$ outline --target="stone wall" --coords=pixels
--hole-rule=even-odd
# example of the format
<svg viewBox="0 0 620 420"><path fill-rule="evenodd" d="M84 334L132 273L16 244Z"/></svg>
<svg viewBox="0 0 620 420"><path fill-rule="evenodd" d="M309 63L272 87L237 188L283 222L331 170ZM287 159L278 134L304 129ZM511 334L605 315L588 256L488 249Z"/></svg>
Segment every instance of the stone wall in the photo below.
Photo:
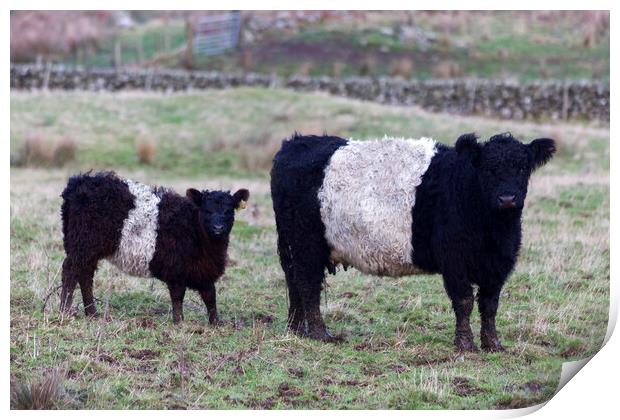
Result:
<svg viewBox="0 0 620 420"><path fill-rule="evenodd" d="M480 115L510 119L572 119L609 121L610 92L608 83L589 81L578 82L548 81L522 83L482 80L450 80L408 81L386 78L358 78L336 79L325 77L306 77L294 76L284 80L273 75L247 74L239 75L208 72L189 72L177 70L150 70L80 69L55 66L11 65L10 76L11 89L52 89L101 91L142 90L170 92L191 90L220 89L241 86L281 87L299 91L321 91L340 96L394 105L415 105L433 112L443 112L465 115Z"/></svg>

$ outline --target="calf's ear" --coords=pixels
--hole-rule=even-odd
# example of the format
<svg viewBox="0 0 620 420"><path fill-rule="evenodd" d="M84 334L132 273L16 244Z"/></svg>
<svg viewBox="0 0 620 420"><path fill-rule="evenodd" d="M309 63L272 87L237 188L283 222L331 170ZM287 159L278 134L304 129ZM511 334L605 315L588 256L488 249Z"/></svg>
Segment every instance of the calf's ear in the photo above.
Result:
<svg viewBox="0 0 620 420"><path fill-rule="evenodd" d="M533 141L527 145L528 151L531 157L532 165L531 167L532 171L542 166L548 162L556 151L555 141L551 139L547 138L540 138Z"/></svg>
<svg viewBox="0 0 620 420"><path fill-rule="evenodd" d="M460 136L457 140L455 144L455 149L458 155L469 157L474 165L476 166L478 158L480 151L480 146L477 141L477 136L473 133L468 133Z"/></svg>
<svg viewBox="0 0 620 420"><path fill-rule="evenodd" d="M246 189L240 189L234 193L233 196L234 201L235 209L242 209L246 208L246 203L249 198L249 191Z"/></svg>
<svg viewBox="0 0 620 420"><path fill-rule="evenodd" d="M202 202L203 194L202 192L193 188L190 188L186 190L186 197L192 201L192 202L198 206L200 206Z"/></svg>

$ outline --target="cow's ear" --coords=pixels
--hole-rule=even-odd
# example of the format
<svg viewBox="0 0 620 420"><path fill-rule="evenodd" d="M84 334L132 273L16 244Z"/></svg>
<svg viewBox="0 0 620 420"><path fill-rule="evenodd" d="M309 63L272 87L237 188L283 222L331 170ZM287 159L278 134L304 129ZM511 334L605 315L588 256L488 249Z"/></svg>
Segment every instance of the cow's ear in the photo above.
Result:
<svg viewBox="0 0 620 420"><path fill-rule="evenodd" d="M191 201L198 206L200 206L202 202L203 194L202 192L193 188L190 188L186 190L186 197Z"/></svg>
<svg viewBox="0 0 620 420"><path fill-rule="evenodd" d="M531 157L531 170L533 171L547 163L551 159L553 155L556 151L556 147L554 139L544 138L534 140L526 146Z"/></svg>
<svg viewBox="0 0 620 420"><path fill-rule="evenodd" d="M480 146L477 141L477 136L473 133L468 133L460 136L457 140L455 145L455 149L458 155L469 157L474 165L476 166L478 158L480 151Z"/></svg>
<svg viewBox="0 0 620 420"><path fill-rule="evenodd" d="M233 196L235 209L242 209L246 208L246 204L248 199L249 199L249 191L246 189L240 189L234 193Z"/></svg>

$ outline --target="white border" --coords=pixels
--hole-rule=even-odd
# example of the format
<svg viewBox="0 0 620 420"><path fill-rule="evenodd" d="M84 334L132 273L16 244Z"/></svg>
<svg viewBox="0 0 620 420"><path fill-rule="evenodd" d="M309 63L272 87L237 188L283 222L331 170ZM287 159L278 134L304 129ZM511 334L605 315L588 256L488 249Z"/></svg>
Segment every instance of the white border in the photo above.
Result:
<svg viewBox="0 0 620 420"><path fill-rule="evenodd" d="M618 385L620 342L616 335L609 338L617 319L618 305L618 289L615 277L615 265L611 264L611 292L610 321L607 344L582 370L576 379L571 381L539 411L537 407L527 409L503 411L418 411L414 413L402 411L379 411L331 412L299 411L294 414L304 419L317 415L329 417L336 416L389 416L395 418L417 416L439 418L502 418L519 416L535 411L530 418L610 418L612 413L617 413ZM565 9L578 10L611 9L612 46L618 46L615 13L612 2L592 0L586 2L569 0L558 2L524 0L517 2L477 1L421 1L411 2L386 0L373 3L348 0L342 0L336 4L342 9L379 10L405 10L413 7L423 10L456 8L507 10L521 9L526 10ZM218 9L221 4L199 1L178 0L174 2L124 1L110 0L96 4L73 0L55 1L52 8L48 1L8 1L7 9L2 18L5 40L2 47L5 59L2 88L5 93L2 103L6 134L10 125L9 56L10 21L8 11L12 9L48 10L53 9L195 9ZM10 151L9 135L5 139L5 165L1 168L3 195L8 199L1 209L1 228L4 264L0 265L3 280L4 318L2 323L4 344L2 348L5 371L1 396L5 410L9 409L9 349L10 243L9 214L10 168L9 161ZM233 0L225 3L226 9L252 10L291 9L333 9L336 3L323 0L287 2L279 1L254 2ZM218 420L241 416L251 416L256 418L289 416L289 412L281 411L258 412L244 411L225 411L214 413L199 411L180 414L155 411L132 412L136 416L149 418L176 415L203 419L205 415L217 416ZM38 413L13 411L10 415L16 418L30 418L42 416L85 416L83 412L54 412ZM610 176L611 186L611 210L617 209L617 183L612 182L617 173L612 163ZM91 418L100 418L120 414L104 411L92 411L87 414ZM611 139L615 138L614 123L618 120L612 101L611 126ZM611 74L615 74L616 55L611 47ZM617 229L611 218L611 244L617 236ZM618 252L611 246L611 261L618 261ZM612 140L610 147L613 163L616 149ZM617 90L612 82L611 86L612 98Z"/></svg>

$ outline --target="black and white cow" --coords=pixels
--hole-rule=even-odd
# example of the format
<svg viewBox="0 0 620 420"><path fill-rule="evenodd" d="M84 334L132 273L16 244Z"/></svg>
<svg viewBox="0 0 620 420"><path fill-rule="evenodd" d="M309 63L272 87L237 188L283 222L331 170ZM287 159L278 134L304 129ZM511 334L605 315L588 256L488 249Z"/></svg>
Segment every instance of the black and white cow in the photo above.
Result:
<svg viewBox="0 0 620 420"><path fill-rule="evenodd" d="M244 208L249 196L248 190L242 188L232 195L222 191L201 191L188 189L184 198L169 189L151 186L119 178L112 172L71 176L62 195L63 200L61 211L66 258L63 263L61 303L61 311L70 310L74 289L79 282L86 315L96 315L92 289L93 277L100 259L106 259L128 274L140 277L155 277L165 282L169 288L173 309L173 321L177 323L183 319L183 300L186 288L198 290L207 308L210 323L218 322L215 282L224 273L230 232L234 221L234 209Z"/></svg>
<svg viewBox="0 0 620 420"><path fill-rule="evenodd" d="M475 134L465 134L457 140L455 147L449 147L428 138L414 140L389 138L379 140L357 141L327 136L295 136L284 143L274 159L271 174L271 190L278 234L278 251L287 282L289 298L289 325L292 330L320 340L333 340L326 328L319 309L320 293L326 270L334 275L337 265L352 266L365 273L381 276L402 276L423 273L441 273L456 316L455 344L458 350L477 350L469 323L474 301L472 286L478 285L478 302L482 320L481 341L484 350L503 351L495 329L495 320L500 290L515 265L521 242L521 217L530 174L550 159L556 148L552 139L538 139L525 146L509 134L494 135L487 143L478 143Z"/></svg>

